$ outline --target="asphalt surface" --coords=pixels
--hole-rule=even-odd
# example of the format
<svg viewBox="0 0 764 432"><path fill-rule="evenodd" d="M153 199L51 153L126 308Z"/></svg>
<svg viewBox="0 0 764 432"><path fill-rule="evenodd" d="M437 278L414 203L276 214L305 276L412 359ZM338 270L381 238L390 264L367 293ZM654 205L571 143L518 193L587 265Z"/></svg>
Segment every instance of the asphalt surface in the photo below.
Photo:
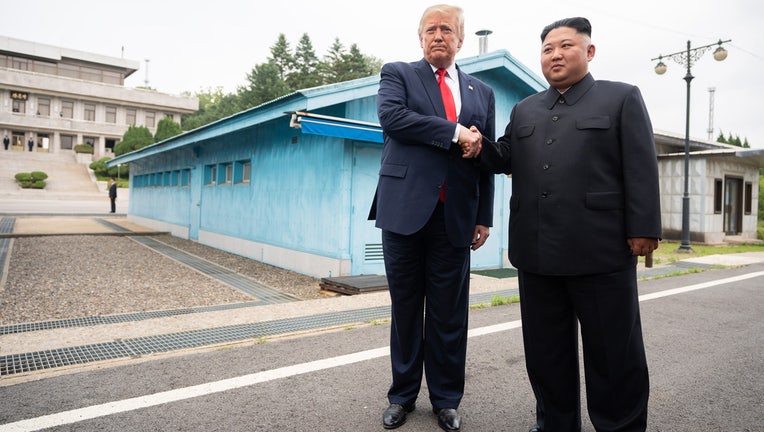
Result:
<svg viewBox="0 0 764 432"><path fill-rule="evenodd" d="M385 395L389 383L388 322L364 324L266 341L252 341L208 349L101 364L11 385L0 382L0 431L35 430L68 431L381 431L381 413L387 405ZM763 299L764 263L731 269L721 269L642 282L640 288L642 317L651 378L649 431L762 431L761 415L764 407L764 344ZM463 431L525 431L533 421L534 401L525 373L518 304L471 310L466 394L459 410L463 417ZM400 431L434 431L439 430L423 387L417 408ZM584 431L593 431L585 415Z"/></svg>

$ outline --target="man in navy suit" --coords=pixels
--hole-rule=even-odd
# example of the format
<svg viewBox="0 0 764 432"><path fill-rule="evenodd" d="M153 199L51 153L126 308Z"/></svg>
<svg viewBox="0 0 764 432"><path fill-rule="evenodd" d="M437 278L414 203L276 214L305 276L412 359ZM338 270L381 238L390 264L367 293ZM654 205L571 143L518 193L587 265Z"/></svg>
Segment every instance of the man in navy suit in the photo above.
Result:
<svg viewBox="0 0 764 432"><path fill-rule="evenodd" d="M496 144L484 140L479 160L489 172L512 173L512 196L510 202L509 259L519 271L522 323L527 372L537 401L536 423L530 431L564 432L581 430L578 348L578 328L580 324L583 348L587 403L590 419L596 431L642 431L646 429L649 382L638 304L636 273L637 256L644 256L658 247L661 230L658 173L652 126L638 87L618 82L595 81L587 69L596 49L591 42L591 25L586 18L567 18L551 24L542 30L541 69L551 88L523 100L513 108L504 136Z"/></svg>
<svg viewBox="0 0 764 432"><path fill-rule="evenodd" d="M477 150L463 153L462 146L473 148L479 144L480 135L469 130L472 125L488 138L495 133L495 100L493 90L482 82L460 71L454 62L464 38L464 13L459 7L439 5L427 9L420 20L419 37L425 58L413 63L396 62L383 65L378 96L378 116L385 137L376 197L370 217L382 231L383 250L392 308L391 343L392 384L388 392L389 408L383 413L383 427L392 429L402 425L414 407L420 388L424 366L432 406L441 428L451 431L460 430L461 419L457 411L464 389L469 284L470 252L482 246L488 237L493 217L493 175L481 172L472 158ZM447 108L459 119L448 119ZM441 91L439 78L448 88ZM443 98L445 93L450 93L446 102Z"/></svg>

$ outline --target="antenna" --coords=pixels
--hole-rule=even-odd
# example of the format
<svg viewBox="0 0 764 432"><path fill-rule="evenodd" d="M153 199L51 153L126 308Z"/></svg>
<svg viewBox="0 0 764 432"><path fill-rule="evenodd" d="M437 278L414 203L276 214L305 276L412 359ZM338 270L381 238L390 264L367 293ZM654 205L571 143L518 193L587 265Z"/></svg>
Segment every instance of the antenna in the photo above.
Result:
<svg viewBox="0 0 764 432"><path fill-rule="evenodd" d="M483 54L487 52L487 36L493 33L492 32L491 30L483 29L485 30L480 30L475 33L479 38L479 54Z"/></svg>
<svg viewBox="0 0 764 432"><path fill-rule="evenodd" d="M145 59L145 64L146 66L145 75L144 85L147 89L149 86L149 59Z"/></svg>
<svg viewBox="0 0 764 432"><path fill-rule="evenodd" d="M707 134L708 132L708 141L713 141L713 137L714 129L713 125L714 111L714 101L715 87L708 87L709 95L709 116Z"/></svg>

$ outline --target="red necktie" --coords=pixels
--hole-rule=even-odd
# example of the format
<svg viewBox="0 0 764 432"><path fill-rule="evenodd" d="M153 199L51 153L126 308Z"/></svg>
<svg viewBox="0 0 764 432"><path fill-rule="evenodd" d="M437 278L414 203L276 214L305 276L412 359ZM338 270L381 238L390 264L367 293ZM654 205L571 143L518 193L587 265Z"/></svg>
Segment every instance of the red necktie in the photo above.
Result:
<svg viewBox="0 0 764 432"><path fill-rule="evenodd" d="M445 80L446 70L441 68L436 71L438 78L438 83L445 108L447 119L451 121L456 121L457 119L456 109L454 100L453 95L450 89Z"/></svg>
<svg viewBox="0 0 764 432"><path fill-rule="evenodd" d="M440 67L436 72L438 77L437 79L446 113L447 119L451 121L457 121L456 109L453 95L448 85L445 80L446 70ZM441 188L439 199L441 202L445 201L446 184L444 183Z"/></svg>

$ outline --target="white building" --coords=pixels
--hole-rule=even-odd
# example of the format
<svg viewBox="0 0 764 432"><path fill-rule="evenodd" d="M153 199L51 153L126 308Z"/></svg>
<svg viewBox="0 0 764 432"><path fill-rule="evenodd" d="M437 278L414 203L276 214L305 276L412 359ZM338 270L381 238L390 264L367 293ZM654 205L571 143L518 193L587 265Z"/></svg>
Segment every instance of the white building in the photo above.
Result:
<svg viewBox="0 0 764 432"><path fill-rule="evenodd" d="M0 137L10 139L9 150L29 151L30 140L34 151L50 152L71 151L77 144L91 144L94 148L94 159L112 155L112 150L122 137L130 125L145 126L154 134L159 120L168 116L180 124L181 116L198 110L198 98L170 95L148 90L123 87L125 78L137 71L139 66L137 61L111 57L0 36Z"/></svg>
<svg viewBox="0 0 764 432"><path fill-rule="evenodd" d="M715 142L690 139L688 182L689 212L689 232L691 243L718 244L733 241L757 241L757 232L759 189L759 169L764 166L764 149L748 149ZM661 195L662 222L664 238L681 239L685 169L684 137L677 134L655 131L655 141L658 155Z"/></svg>

